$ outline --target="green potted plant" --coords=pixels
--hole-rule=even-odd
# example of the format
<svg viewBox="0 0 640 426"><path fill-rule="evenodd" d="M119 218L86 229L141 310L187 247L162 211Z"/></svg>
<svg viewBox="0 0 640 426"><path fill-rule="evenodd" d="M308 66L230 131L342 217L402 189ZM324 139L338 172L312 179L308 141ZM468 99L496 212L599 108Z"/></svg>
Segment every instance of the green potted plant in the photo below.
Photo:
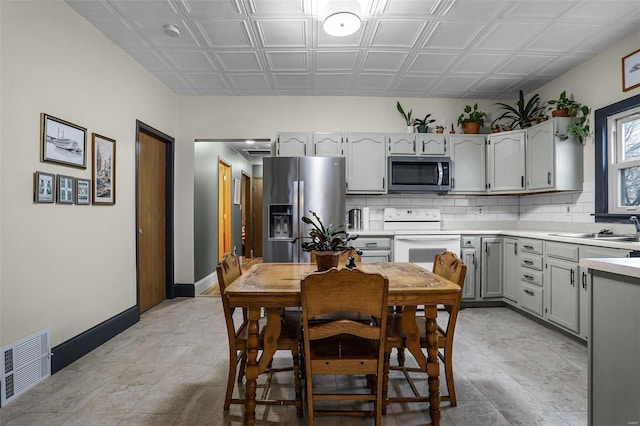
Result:
<svg viewBox="0 0 640 426"><path fill-rule="evenodd" d="M436 133L441 134L444 132L444 126L438 125L436 127Z"/></svg>
<svg viewBox="0 0 640 426"><path fill-rule="evenodd" d="M552 111L552 117L568 117L574 115L580 107L579 103L571 99L566 95L566 91L563 91L557 99L548 100L547 104L551 106L547 109Z"/></svg>
<svg viewBox="0 0 640 426"><path fill-rule="evenodd" d="M589 118L590 108L586 105L580 105L574 112L571 118L571 123L568 125L566 134L562 134L558 132L554 133L562 140L566 140L571 135L575 136L582 144L590 131L588 119Z"/></svg>
<svg viewBox="0 0 640 426"><path fill-rule="evenodd" d="M486 114L478 109L477 103L475 103L472 108L470 105L466 105L463 111L458 118L458 123L463 129L463 133L468 134L478 134L480 129L484 124L484 119L488 117Z"/></svg>
<svg viewBox="0 0 640 426"><path fill-rule="evenodd" d="M412 110L410 110L406 113L401 105L398 100L397 105L397 109L403 117L406 123L408 132L411 133L413 129L412 122Z"/></svg>
<svg viewBox="0 0 640 426"><path fill-rule="evenodd" d="M291 243L296 243L298 239L309 239L301 243L301 248L305 251L310 252L314 252L318 268L320 271L328 269L332 267L337 267L339 261L340 255L346 251L352 250L361 255L361 251L352 247L349 242L358 238L359 235L353 235L347 236L344 223L334 228L331 224L327 226L324 225L318 215L311 210L310 212L314 219L303 215L301 220L312 227L308 236L295 238Z"/></svg>
<svg viewBox="0 0 640 426"><path fill-rule="evenodd" d="M415 118L413 121L413 123L419 133L427 133L428 131L428 125L431 123L435 122L435 119L430 119L428 118L432 115L430 114L426 114L424 118L425 119Z"/></svg>
<svg viewBox="0 0 640 426"><path fill-rule="evenodd" d="M493 104L499 106L498 110L504 110L501 116L498 117L499 120L507 120L512 128L516 128L516 126L523 128L529 127L534 121L537 122L540 111L544 110L544 106L539 106L539 95L535 94L526 102L524 96L522 89L519 92L519 97L515 107L504 103L499 103Z"/></svg>

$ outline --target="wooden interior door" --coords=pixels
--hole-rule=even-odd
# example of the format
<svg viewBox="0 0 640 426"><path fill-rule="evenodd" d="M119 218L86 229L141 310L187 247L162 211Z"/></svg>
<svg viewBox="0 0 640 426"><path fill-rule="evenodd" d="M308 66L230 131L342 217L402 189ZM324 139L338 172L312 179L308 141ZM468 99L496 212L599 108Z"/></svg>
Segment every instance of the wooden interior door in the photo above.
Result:
<svg viewBox="0 0 640 426"><path fill-rule="evenodd" d="M139 288L139 307L141 313L161 302L166 298L167 274L166 225L166 186L167 146L163 141L143 132L139 132L138 139L138 252Z"/></svg>
<svg viewBox="0 0 640 426"><path fill-rule="evenodd" d="M232 252L231 208L232 198L231 166L222 160L219 160L219 174L218 178L219 188L218 194L219 208L218 232L219 240L218 257L221 259L226 252Z"/></svg>
<svg viewBox="0 0 640 426"><path fill-rule="evenodd" d="M252 194L252 200L253 232L253 245L254 257L262 257L263 255L263 199L263 177L253 177Z"/></svg>
<svg viewBox="0 0 640 426"><path fill-rule="evenodd" d="M251 218L251 177L244 173L242 173L241 192L242 190L241 203L242 229L242 255L245 257L250 257L251 253L250 253L252 245Z"/></svg>

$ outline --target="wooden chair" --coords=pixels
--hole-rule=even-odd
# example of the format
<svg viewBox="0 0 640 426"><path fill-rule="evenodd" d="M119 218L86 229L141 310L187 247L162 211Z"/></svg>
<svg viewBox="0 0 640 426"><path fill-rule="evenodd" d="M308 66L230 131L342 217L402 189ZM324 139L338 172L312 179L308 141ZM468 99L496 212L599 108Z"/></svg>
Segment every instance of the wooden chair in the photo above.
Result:
<svg viewBox="0 0 640 426"><path fill-rule="evenodd" d="M293 367L276 369L270 367L267 372L268 375L261 399L257 399L256 403L264 405L295 405L299 417L303 416L302 403L302 395L300 373L301 314L297 312L286 312L282 317L282 327L278 342L277 350L290 350L293 360ZM232 398L238 363L242 364L237 377L238 382L242 381L246 365L247 355L248 318L243 310L242 323L236 326L233 316L235 308L231 308L228 300L224 293L225 288L242 275L240 262L238 256L226 253L216 268L227 329L229 344L229 371L224 406L224 410L229 410L230 403L245 404L245 398ZM271 400L267 398L270 385L273 374L285 371L294 371L295 400ZM260 329L264 330L266 323L261 320ZM263 335L260 335L259 349L262 349L262 343Z"/></svg>
<svg viewBox="0 0 640 426"><path fill-rule="evenodd" d="M309 426L314 425L314 415L375 415L376 425L380 425L383 406L382 396L385 359L385 335L387 318L388 279L380 274L369 274L356 269L351 270L344 268L340 270L333 268L327 271L310 274L301 280L301 289L303 320L303 339L306 375L306 394ZM313 380L314 375L366 375L371 393L314 393ZM314 409L314 401L341 401L344 400L373 401L375 410L366 411ZM367 323L344 319L314 322L315 317L336 312L352 312L375 317L378 321Z"/></svg>
<svg viewBox="0 0 640 426"><path fill-rule="evenodd" d="M388 321L387 336L387 352L391 352L393 348L397 348L398 358L398 366L389 366L389 370L402 370L414 394L414 397L400 397L388 398L387 402L421 402L428 401L428 397L421 396L411 378L410 372L427 373L419 368L409 368L404 365L405 336L402 329L401 312L392 313ZM456 305L444 305L449 314L449 318L445 329L438 325L438 348L444 350L437 353L444 364L448 395L442 396L441 400L450 402L451 407L457 405L453 374L452 358L454 333L460 304L460 299ZM433 268L433 273L457 284L462 288L464 284L467 267L458 257L455 253L447 251L435 256ZM420 342L422 348L426 348L426 321L417 321L419 332L421 337Z"/></svg>

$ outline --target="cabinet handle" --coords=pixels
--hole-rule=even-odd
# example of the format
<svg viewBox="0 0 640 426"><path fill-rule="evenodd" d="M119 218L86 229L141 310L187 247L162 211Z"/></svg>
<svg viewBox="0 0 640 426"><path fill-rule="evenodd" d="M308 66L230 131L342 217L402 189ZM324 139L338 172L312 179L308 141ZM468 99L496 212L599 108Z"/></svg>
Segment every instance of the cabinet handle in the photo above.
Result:
<svg viewBox="0 0 640 426"><path fill-rule="evenodd" d="M521 187L524 188L524 176L521 176Z"/></svg>
<svg viewBox="0 0 640 426"><path fill-rule="evenodd" d="M518 242L514 243L514 255L518 256L517 255L517 243Z"/></svg>
<svg viewBox="0 0 640 426"><path fill-rule="evenodd" d="M369 242L365 243L365 246L368 247L377 247L377 242Z"/></svg>
<svg viewBox="0 0 640 426"><path fill-rule="evenodd" d="M386 178L382 177L382 189L385 189L386 188L385 183L385 179Z"/></svg>
<svg viewBox="0 0 640 426"><path fill-rule="evenodd" d="M525 260L522 262L528 265L533 265L533 261L527 260Z"/></svg>
<svg viewBox="0 0 640 426"><path fill-rule="evenodd" d="M530 250L533 250L533 246L528 245L524 245L523 248Z"/></svg>
<svg viewBox="0 0 640 426"><path fill-rule="evenodd" d="M548 172L548 185L551 185L551 172Z"/></svg>
<svg viewBox="0 0 640 426"><path fill-rule="evenodd" d="M472 253L472 261L474 268L475 271L476 267L476 258L475 253L476 252Z"/></svg>
<svg viewBox="0 0 640 426"><path fill-rule="evenodd" d="M570 276L570 281L571 285L575 287L575 270L573 269L571 269Z"/></svg>
<svg viewBox="0 0 640 426"><path fill-rule="evenodd" d="M456 188L455 187L455 178L452 177L451 179L452 185L452 189Z"/></svg>
<svg viewBox="0 0 640 426"><path fill-rule="evenodd" d="M304 156L308 155L307 154L307 149L306 144L303 148Z"/></svg>
<svg viewBox="0 0 640 426"><path fill-rule="evenodd" d="M526 289L524 289L524 292L529 295L532 296L534 296L534 292L530 290Z"/></svg>
<svg viewBox="0 0 640 426"><path fill-rule="evenodd" d="M587 279L587 275L584 271L582 274L582 286L586 291L587 286L587 282L586 277Z"/></svg>
<svg viewBox="0 0 640 426"><path fill-rule="evenodd" d="M534 278L534 277L530 275L524 274L523 277L529 280L533 280Z"/></svg>
<svg viewBox="0 0 640 426"><path fill-rule="evenodd" d="M486 252L488 256L489 254L489 247L487 242L485 242L485 254Z"/></svg>

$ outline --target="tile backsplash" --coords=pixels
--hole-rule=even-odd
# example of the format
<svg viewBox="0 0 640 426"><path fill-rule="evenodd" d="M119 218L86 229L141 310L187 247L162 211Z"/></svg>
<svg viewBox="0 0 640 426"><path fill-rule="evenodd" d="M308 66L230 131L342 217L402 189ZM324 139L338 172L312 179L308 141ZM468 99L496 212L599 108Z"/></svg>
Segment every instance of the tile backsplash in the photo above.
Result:
<svg viewBox="0 0 640 426"><path fill-rule="evenodd" d="M420 194L399 194L360 196L347 196L346 203L348 209L365 207L370 207L370 230L382 230L383 212L384 207L414 208L438 208L442 214L443 227L450 227L456 222L515 222L519 221L538 222L554 222L595 223L592 214L594 210L594 183L584 183L582 192L564 192L533 195L487 196Z"/></svg>

